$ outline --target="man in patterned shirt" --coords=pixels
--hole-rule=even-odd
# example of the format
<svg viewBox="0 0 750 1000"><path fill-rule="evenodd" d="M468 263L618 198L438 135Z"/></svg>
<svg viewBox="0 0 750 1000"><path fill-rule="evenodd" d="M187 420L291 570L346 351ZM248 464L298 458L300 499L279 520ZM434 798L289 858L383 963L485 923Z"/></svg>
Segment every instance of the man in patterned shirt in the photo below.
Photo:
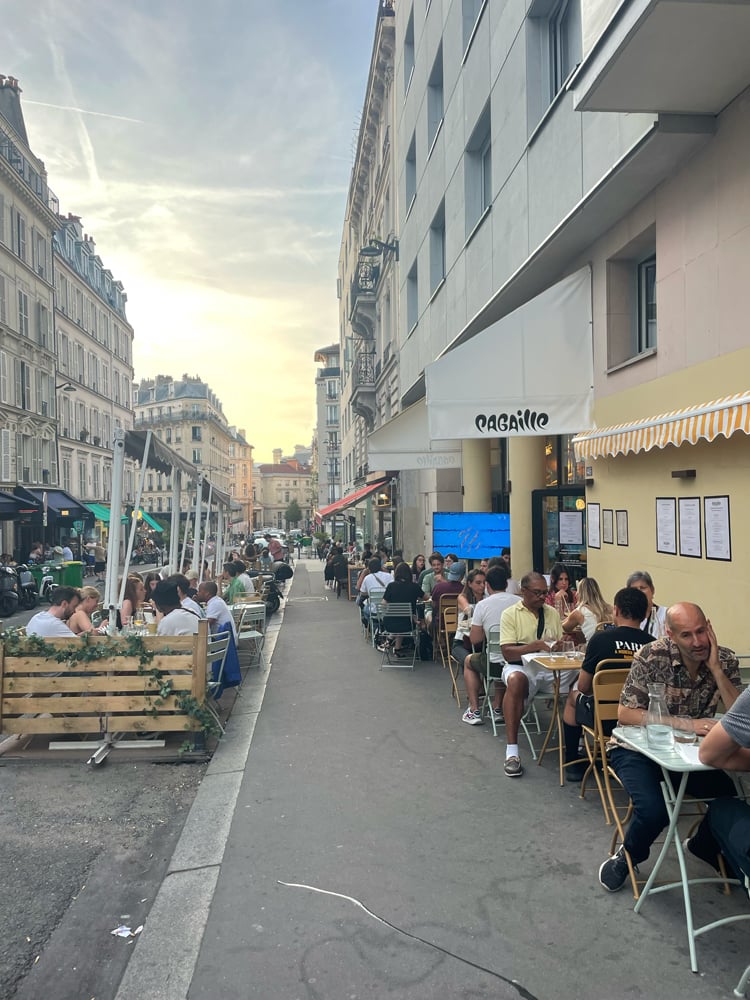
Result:
<svg viewBox="0 0 750 1000"><path fill-rule="evenodd" d="M705 818L694 836L685 845L690 852L715 867L719 849L730 864L735 875L743 880L750 895L750 805L735 799L718 799L710 804ZM699 748L699 757L702 763L729 770L750 772L750 687L742 693L728 712L711 731Z"/></svg>
<svg viewBox="0 0 750 1000"><path fill-rule="evenodd" d="M682 603L673 606L666 612L667 636L643 647L635 656L621 695L618 716L618 724L639 726L643 723L648 705L648 685L661 682L666 685L666 702L672 717L683 713L692 718L695 732L705 736L715 724L714 716L720 699L728 710L737 698L740 686L739 663L733 651L718 645L713 627L696 604ZM642 754L624 747L615 746L610 750L609 761L632 800L633 814L622 845L615 855L603 862L599 870L599 883L610 892L618 891L628 878L627 851L634 866L647 859L653 842L669 821L660 786L662 775L661 767ZM722 772L695 772L688 778L687 793L698 798L715 798L735 795L734 783Z"/></svg>

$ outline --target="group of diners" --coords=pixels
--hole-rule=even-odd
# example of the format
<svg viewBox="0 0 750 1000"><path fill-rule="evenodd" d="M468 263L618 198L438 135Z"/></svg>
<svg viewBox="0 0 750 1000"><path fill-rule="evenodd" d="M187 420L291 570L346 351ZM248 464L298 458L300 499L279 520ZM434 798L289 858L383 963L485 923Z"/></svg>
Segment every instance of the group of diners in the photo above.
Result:
<svg viewBox="0 0 750 1000"><path fill-rule="evenodd" d="M197 585L197 572L191 571L187 574L172 574L162 578L159 573L148 573L144 579L137 573L130 574L125 581L124 596L117 614L117 629L129 626L135 618L148 617L155 621L157 635L189 635L198 633L200 619L207 619L212 632L219 630L230 630L235 641L237 636L234 620L227 604L220 595L216 581L206 580ZM92 585L80 588L61 586L54 591L50 607L39 612L31 618L26 627L26 634L48 638L107 633L109 624L105 611L94 625L92 618L101 601L101 594Z"/></svg>
<svg viewBox="0 0 750 1000"><path fill-rule="evenodd" d="M701 759L720 768L750 770L750 693L744 693L735 707L741 685L738 660L732 649L719 645L711 623L698 605L684 601L668 607L656 604L653 579L646 570L633 571L609 604L595 579L583 578L574 591L564 566L553 566L549 579L537 572L526 573L512 594L509 558L490 560L466 573L462 559L432 553L427 570L420 556L410 565L398 562L392 575L374 558L358 580L364 615L370 590L384 590L381 620L388 631L388 602L410 603L419 621L427 622L423 601L430 595L436 616L442 594L457 593L458 625L450 653L462 667L468 704L461 721L474 726L483 724L480 701L484 695L489 629L499 626L499 651L490 651L502 680L495 685L490 710L506 731L504 772L513 779L524 775L517 741L521 717L535 694L554 694L553 672L524 664L524 656L547 653L550 637L556 652L570 638L585 651L580 670L562 671L559 690L566 695L563 716L566 776L580 782L588 766L580 750L581 726L576 723L576 703L591 694L596 667L604 661L630 669L619 700L618 721L620 725L642 725L649 706L649 685L662 682L672 725L688 725L705 740L700 749ZM656 763L612 738L608 760L632 800L633 810L622 846L599 866L599 883L609 891L618 891L629 877L627 855L635 866L648 859L653 842L669 822L661 790L662 770ZM687 793L713 801L694 835L685 844L690 855L718 870L720 848L732 873L750 883L750 806L735 799L735 785L722 770L690 774ZM728 714L717 723L715 715L720 704Z"/></svg>

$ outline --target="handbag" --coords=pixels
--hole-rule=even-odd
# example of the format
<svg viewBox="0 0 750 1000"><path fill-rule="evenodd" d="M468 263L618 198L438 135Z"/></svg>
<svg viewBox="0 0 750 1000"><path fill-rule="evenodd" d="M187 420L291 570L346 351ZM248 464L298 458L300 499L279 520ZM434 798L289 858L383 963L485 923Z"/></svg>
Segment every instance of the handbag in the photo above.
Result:
<svg viewBox="0 0 750 1000"><path fill-rule="evenodd" d="M586 726L590 728L594 728L594 696L578 693L575 705L575 721L577 725Z"/></svg>

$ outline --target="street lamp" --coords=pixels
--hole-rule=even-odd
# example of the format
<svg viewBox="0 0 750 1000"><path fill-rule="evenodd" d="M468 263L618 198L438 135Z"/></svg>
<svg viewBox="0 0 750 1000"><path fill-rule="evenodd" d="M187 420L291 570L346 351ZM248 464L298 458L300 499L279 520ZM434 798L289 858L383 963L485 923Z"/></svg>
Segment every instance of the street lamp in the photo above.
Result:
<svg viewBox="0 0 750 1000"><path fill-rule="evenodd" d="M55 385L55 391L60 390L67 392L73 392L77 391L77 387L69 381L58 384Z"/></svg>

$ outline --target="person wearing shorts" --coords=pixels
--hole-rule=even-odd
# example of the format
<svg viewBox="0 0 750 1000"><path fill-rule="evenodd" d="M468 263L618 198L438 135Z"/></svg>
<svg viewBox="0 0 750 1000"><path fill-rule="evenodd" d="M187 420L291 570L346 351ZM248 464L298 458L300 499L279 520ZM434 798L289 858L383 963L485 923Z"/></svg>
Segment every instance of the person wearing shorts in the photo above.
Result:
<svg viewBox="0 0 750 1000"><path fill-rule="evenodd" d="M525 575L521 581L521 601L507 608L502 615L500 625L500 644L506 664L501 678L507 689L502 703L507 735L505 774L510 777L521 777L523 773L518 746L518 729L525 706L537 693L552 694L554 690L554 676L551 671L526 667L521 660L523 655L543 652L546 648L542 638L545 632L551 632L558 643L562 636L561 620L557 610L545 604L548 591L546 580L541 574L533 572ZM577 676L577 670L561 672L560 689L566 692Z"/></svg>

